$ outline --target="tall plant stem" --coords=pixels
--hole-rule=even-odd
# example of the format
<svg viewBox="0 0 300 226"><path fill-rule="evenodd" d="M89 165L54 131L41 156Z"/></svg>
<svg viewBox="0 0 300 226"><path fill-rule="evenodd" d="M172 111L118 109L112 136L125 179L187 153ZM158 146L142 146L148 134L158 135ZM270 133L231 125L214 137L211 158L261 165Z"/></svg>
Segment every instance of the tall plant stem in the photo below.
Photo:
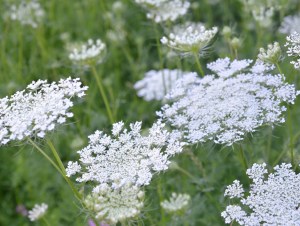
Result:
<svg viewBox="0 0 300 226"><path fill-rule="evenodd" d="M160 203L164 200L161 188L161 186L160 179L157 184L157 192L160 202ZM160 207L160 212L161 216L160 225L166 225L166 220L165 213L162 207Z"/></svg>
<svg viewBox="0 0 300 226"><path fill-rule="evenodd" d="M283 74L281 69L278 63L275 64L280 74Z"/></svg>
<svg viewBox="0 0 300 226"><path fill-rule="evenodd" d="M293 127L292 116L292 112L291 112L292 110L290 106L288 106L288 117L287 121L289 133L289 138L290 136L289 143L289 148L291 160L291 165L292 163L293 167L295 166L294 161L294 146Z"/></svg>
<svg viewBox="0 0 300 226"><path fill-rule="evenodd" d="M159 33L157 27L157 25L154 21L153 23L153 28L155 32L156 45L157 47L158 54L160 65L160 69L163 69L164 65L163 54L162 55L161 45L159 37ZM168 93L167 92L166 80L164 79L166 79L164 73L162 76L163 80L164 94Z"/></svg>
<svg viewBox="0 0 300 226"><path fill-rule="evenodd" d="M205 171L202 163L196 155L191 151L188 151L186 152L187 154L198 169L201 173L203 177L206 177L206 173Z"/></svg>
<svg viewBox="0 0 300 226"><path fill-rule="evenodd" d="M66 170L60 158L58 153L53 144L50 140L47 140L47 143L51 150L53 155L55 158L57 162L60 169L61 169L62 175L65 180L68 184L72 190L75 196L78 200L81 200L82 198L80 194L76 188L75 187L71 180L68 178L66 174Z"/></svg>
<svg viewBox="0 0 300 226"><path fill-rule="evenodd" d="M60 174L63 174L60 168L52 159L52 158L47 155L32 139L28 138L29 143L35 148L37 149L37 151L41 153L51 164Z"/></svg>
<svg viewBox="0 0 300 226"><path fill-rule="evenodd" d="M242 145L238 145L238 157L245 170L249 169L248 168L248 165L247 160L245 156L244 151L242 147Z"/></svg>
<svg viewBox="0 0 300 226"><path fill-rule="evenodd" d="M50 147L53 153L53 151L55 151L56 153L55 157L58 162L59 165L56 164L49 155L46 154L45 151L40 148L34 141L29 138L28 139L28 140L33 146L34 147L50 162L54 167L62 176L68 184L73 192L75 196L78 200L80 200L82 199L81 196L70 180L66 175L66 172L64 166L63 168L63 164L61 168L61 165L62 163L56 151L54 147L53 146L54 150L52 149L48 142L48 144ZM59 158L59 162L58 160L57 158Z"/></svg>
<svg viewBox="0 0 300 226"><path fill-rule="evenodd" d="M92 66L91 69L92 69L92 73L94 76L96 80L97 84L98 87L101 95L104 102L109 119L112 125L115 122L112 112L110 108L108 100L104 90L104 86L103 88L101 77L98 74L96 69L95 66Z"/></svg>
<svg viewBox="0 0 300 226"><path fill-rule="evenodd" d="M193 52L193 55L195 59L198 69L201 75L201 77L204 77L204 72L201 65L198 54L196 53L198 52Z"/></svg>
<svg viewBox="0 0 300 226"><path fill-rule="evenodd" d="M44 218L46 217L42 217L42 221L44 222L46 226L50 226L50 223Z"/></svg>

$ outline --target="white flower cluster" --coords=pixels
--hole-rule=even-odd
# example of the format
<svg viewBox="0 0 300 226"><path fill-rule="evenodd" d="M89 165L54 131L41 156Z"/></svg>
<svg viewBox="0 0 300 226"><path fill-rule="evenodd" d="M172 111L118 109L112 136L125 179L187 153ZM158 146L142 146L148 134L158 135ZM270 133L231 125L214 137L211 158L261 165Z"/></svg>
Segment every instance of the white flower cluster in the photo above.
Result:
<svg viewBox="0 0 300 226"><path fill-rule="evenodd" d="M166 94L173 88L176 81L180 78L185 78L183 79L192 83L198 78L197 74L193 72L183 72L180 70L174 70L165 69L158 71L152 70L145 73L145 77L141 80L135 83L134 87L138 92L138 96L143 97L146 101L157 100L163 100Z"/></svg>
<svg viewBox="0 0 300 226"><path fill-rule="evenodd" d="M300 33L300 14L296 15L291 15L284 18L282 23L279 29L280 32L286 34L293 34L291 33L296 32Z"/></svg>
<svg viewBox="0 0 300 226"><path fill-rule="evenodd" d="M80 49L76 48L75 47L69 55L69 59L73 61L75 63L80 63L87 66L90 65L94 65L101 62L102 61L105 54L106 46L99 38L95 41L91 39L89 39L86 44L82 45Z"/></svg>
<svg viewBox="0 0 300 226"><path fill-rule="evenodd" d="M123 221L129 218L136 217L140 212L143 207L144 196L144 192L138 187L127 184L122 187L117 189L113 189L106 184L102 184L99 188L97 192L92 193L85 198L84 202L88 209L94 212L97 220L104 221L111 224L115 224L119 221Z"/></svg>
<svg viewBox="0 0 300 226"><path fill-rule="evenodd" d="M172 193L172 194L169 200L165 200L162 202L161 203L162 208L167 212L172 213L179 212L183 210L187 207L189 203L191 198L190 195L186 194L182 194Z"/></svg>
<svg viewBox="0 0 300 226"><path fill-rule="evenodd" d="M287 52L288 56L292 56L297 58L299 58L294 61L289 62L294 66L295 69L299 69L300 67L300 33L294 32L289 36L286 37L287 41L285 45L288 48Z"/></svg>
<svg viewBox="0 0 300 226"><path fill-rule="evenodd" d="M181 0L135 0L135 2L141 5L148 11L147 14L147 18L154 20L156 23L160 23L166 21L175 21L177 18L186 14L190 5L191 4L187 1Z"/></svg>
<svg viewBox="0 0 300 226"><path fill-rule="evenodd" d="M224 59L219 59L212 63L208 64L208 68L218 75L207 75L198 82L183 89L181 83L177 83L174 89L168 94L168 99L174 103L164 105L161 111L156 114L164 120L169 123L179 131L183 133L185 138L191 143L205 142L211 140L217 143L231 145L235 142L243 139L246 133L254 132L260 125L284 122L282 114L286 109L281 102L285 102L293 104L297 94L294 85L290 85L284 82L284 75L274 75L266 71L274 67L258 62L245 73L240 72L251 64L252 60L235 60L231 63L228 57Z"/></svg>
<svg viewBox="0 0 300 226"><path fill-rule="evenodd" d="M231 198L239 198L241 205L229 205L221 215L225 219L225 223L229 224L233 221L236 221L239 225L254 226L261 225L265 226L270 225L300 225L300 213L299 209L300 201L300 175L293 172L291 164L286 164L284 163L274 167L274 172L265 177L268 172L266 168L266 164L254 164L251 168L247 170L247 174L252 181L250 188L249 194L246 198L242 193L242 187L237 180L232 186L227 188L225 195Z"/></svg>
<svg viewBox="0 0 300 226"><path fill-rule="evenodd" d="M244 9L252 14L253 17L256 22L261 26L266 28L271 26L273 21L273 18L275 11L281 9L282 5L281 1L275 0L241 0L241 1L244 5Z"/></svg>
<svg viewBox="0 0 300 226"><path fill-rule="evenodd" d="M258 59L267 63L271 63L274 64L278 63L281 57L281 50L280 46L278 42L274 42L273 44L269 44L268 47L268 48L266 51L264 48L260 48L258 56Z"/></svg>
<svg viewBox="0 0 300 226"><path fill-rule="evenodd" d="M161 38L161 43L169 46L169 47L185 54L193 53L200 54L205 54L205 52L206 48L210 45L214 37L218 31L218 30L217 26L207 30L204 26L190 26L185 29L185 30L175 34L174 33L170 33L169 37L165 37L165 36Z"/></svg>
<svg viewBox="0 0 300 226"><path fill-rule="evenodd" d="M45 13L40 4L37 0L27 1L23 1L18 5L12 5L9 12L8 11L9 17L12 21L13 20L19 21L22 25L29 25L34 28L37 28L39 24L44 16Z"/></svg>
<svg viewBox="0 0 300 226"><path fill-rule="evenodd" d="M39 80L28 85L25 90L17 92L13 96L0 99L0 145L15 140L23 140L25 137L37 135L39 137L44 137L46 131L50 131L54 129L56 123L63 124L68 117L72 117L74 115L68 110L74 105L70 98L75 96L80 97L84 96L87 89L87 87L82 87L78 78L76 79L66 78L68 79L62 79L57 83L54 82L50 84L43 80Z"/></svg>
<svg viewBox="0 0 300 226"><path fill-rule="evenodd" d="M76 179L80 182L94 181L97 184L108 184L115 188L121 187L125 184L130 183L134 185L140 186L149 184L153 174L167 169L169 164L169 157L182 151L182 144L177 139L179 134L170 133L164 129L164 124L157 122L149 129L149 134L146 136L141 135L141 122L138 122L130 124L130 132L123 128L125 123L121 122L113 124L112 136L106 134L101 131L97 131L92 135L89 136L89 145L78 152L80 156L79 162L69 162L67 170L67 177L79 173L82 175ZM98 190L97 187L93 189Z"/></svg>
<svg viewBox="0 0 300 226"><path fill-rule="evenodd" d="M40 204L35 204L34 208L28 212L28 217L30 220L31 221L36 221L43 217L45 214L48 208L48 205L44 203Z"/></svg>
<svg viewBox="0 0 300 226"><path fill-rule="evenodd" d="M199 22L185 21L187 22L185 22L181 24L176 24L176 25L172 27L172 30L171 28L173 34L179 34L185 32L188 27L192 27L192 30L201 30L204 25L203 23Z"/></svg>

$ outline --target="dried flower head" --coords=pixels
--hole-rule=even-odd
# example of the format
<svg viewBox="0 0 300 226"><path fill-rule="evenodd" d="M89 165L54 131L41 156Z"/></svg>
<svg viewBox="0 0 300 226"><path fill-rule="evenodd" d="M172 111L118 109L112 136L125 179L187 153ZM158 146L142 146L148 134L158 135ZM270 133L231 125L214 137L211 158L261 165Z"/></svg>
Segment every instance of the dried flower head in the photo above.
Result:
<svg viewBox="0 0 300 226"><path fill-rule="evenodd" d="M79 79L74 79L68 78L66 79L61 79L58 83L54 82L49 84L43 80L39 80L28 85L25 90L17 92L13 96L0 99L0 144L5 144L10 141L17 140L21 140L26 137L33 136L44 137L46 132L54 129L56 123L63 124L68 117L72 117L73 115L69 110L73 105L71 98L75 96L80 97L84 96L87 89L87 87L82 87Z"/></svg>
<svg viewBox="0 0 300 226"><path fill-rule="evenodd" d="M218 31L218 30L217 26L207 30L204 26L192 27L194 26L188 26L183 32L175 33L177 34L172 33L167 37L165 37L165 36L161 38L161 43L167 45L171 48L175 50L176 50L184 55L190 54L205 55L207 48L211 44L214 37Z"/></svg>
<svg viewBox="0 0 300 226"><path fill-rule="evenodd" d="M40 4L37 0L32 0L30 1L23 1L18 5L12 5L8 13L8 18L12 20L18 21L23 25L28 25L36 29L41 22L43 18L45 13Z"/></svg>
<svg viewBox="0 0 300 226"><path fill-rule="evenodd" d="M154 22L159 23L166 21L175 21L177 18L186 14L190 5L191 4L187 1L181 0L135 0L135 2L139 4L145 8L148 12L147 13L147 18L154 20Z"/></svg>
<svg viewBox="0 0 300 226"><path fill-rule="evenodd" d="M124 222L124 221L134 217L138 216L140 212L143 207L144 196L144 192L138 187L130 184L126 184L121 188L113 189L106 184L102 184L98 189L98 190L92 193L85 198L84 202L88 209L95 213L96 220L104 221L111 224L115 224L120 221Z"/></svg>
<svg viewBox="0 0 300 226"><path fill-rule="evenodd" d="M48 208L48 205L44 203L40 204L35 204L34 208L28 212L28 217L30 220L31 221L36 221L43 217L45 214Z"/></svg>
<svg viewBox="0 0 300 226"><path fill-rule="evenodd" d="M169 157L182 151L182 143L178 142L178 134L168 132L164 128L164 124L157 122L149 129L149 134L145 136L141 135L141 122L138 122L130 124L130 130L124 129L124 123L121 122L113 124L112 135L107 135L101 131L97 131L92 135L89 136L89 145L78 152L80 156L79 162L69 162L67 170L67 177L79 172L81 176L76 179L80 182L92 181L98 184L102 184L106 183L110 185L114 188L120 187L127 183L131 183L138 186L149 184L153 174L167 169L169 164Z"/></svg>
<svg viewBox="0 0 300 226"><path fill-rule="evenodd" d="M283 164L274 167L274 172L266 176L268 172L266 168L266 164L254 164L251 168L247 170L247 174L252 181L250 188L249 195L247 196L239 192L241 187L239 181L235 181L233 185L229 186L226 191L224 196L228 196L231 198L238 198L241 204L237 205L229 205L221 215L225 219L225 223L229 224L233 221L235 221L240 225L252 226L261 225L267 226L268 225L300 225L300 213L299 209L300 201L300 176L293 171L291 164ZM233 195L235 191L237 195Z"/></svg>
<svg viewBox="0 0 300 226"><path fill-rule="evenodd" d="M297 94L294 85L290 85L284 82L284 75L272 75L268 70L274 67L258 62L246 71L252 61L250 60L235 60L230 62L229 58L216 60L206 66L217 75L207 75L198 82L183 88L181 84L177 83L172 91L166 96L172 103L166 104L158 114L161 118L179 131L183 133L185 138L191 143L205 142L211 140L217 143L231 145L235 142L243 139L244 134L254 132L260 125L284 122L282 114L286 109L281 103L285 102L293 104Z"/></svg>
<svg viewBox="0 0 300 226"><path fill-rule="evenodd" d="M288 56L292 56L299 59L296 59L290 62L293 66L294 65L295 70L300 68L300 33L294 32L289 36L286 37L287 41L285 45L288 49L287 52Z"/></svg>
<svg viewBox="0 0 300 226"><path fill-rule="evenodd" d="M135 83L134 87L138 92L138 96L143 97L146 101L157 100L163 100L166 94L167 93L173 88L175 83L179 78L183 78L192 83L197 79L197 74L195 73L187 72L183 72L180 70L176 70L162 69L164 70L156 71L154 70L148 71L143 79Z"/></svg>
<svg viewBox="0 0 300 226"><path fill-rule="evenodd" d="M103 59L106 51L106 45L99 38L95 41L91 39L89 39L87 43L81 46L81 48L74 48L70 54L69 55L69 59L73 61L76 64L87 66L95 65L102 62Z"/></svg>
<svg viewBox="0 0 300 226"><path fill-rule="evenodd" d="M282 23L279 29L279 32L286 34L293 34L291 33L296 32L300 33L300 14L296 14L298 15L291 15L284 18Z"/></svg>
<svg viewBox="0 0 300 226"><path fill-rule="evenodd" d="M190 195L186 194L182 194L172 193L172 194L169 200L165 200L162 202L161 203L162 208L167 212L172 213L180 212L186 209L189 203L191 198Z"/></svg>
<svg viewBox="0 0 300 226"><path fill-rule="evenodd" d="M275 64L279 62L281 57L281 50L280 46L278 42L274 42L273 44L270 44L269 43L268 48L266 51L264 48L260 48L258 56L258 59L267 63Z"/></svg>

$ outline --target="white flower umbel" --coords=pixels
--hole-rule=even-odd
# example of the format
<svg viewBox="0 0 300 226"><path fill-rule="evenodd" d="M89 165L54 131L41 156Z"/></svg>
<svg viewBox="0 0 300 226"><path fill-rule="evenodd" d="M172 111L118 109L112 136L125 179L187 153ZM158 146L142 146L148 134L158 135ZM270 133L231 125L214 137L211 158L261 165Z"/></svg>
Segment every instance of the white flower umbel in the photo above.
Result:
<svg viewBox="0 0 300 226"><path fill-rule="evenodd" d="M192 27L193 30L201 30L204 25L203 23L199 22L198 22L187 21L182 24L177 24L174 26L173 26L171 30L173 34L179 34L185 32L188 27Z"/></svg>
<svg viewBox="0 0 300 226"><path fill-rule="evenodd" d="M154 22L159 23L166 21L175 21L177 18L186 14L190 5L191 4L187 1L183 0L135 0L135 2L141 5L148 11L147 14L147 18L152 19Z"/></svg>
<svg viewBox="0 0 300 226"><path fill-rule="evenodd" d="M31 221L36 221L43 217L45 214L48 208L48 205L44 203L40 204L35 204L34 208L28 212L28 217L30 220Z"/></svg>
<svg viewBox="0 0 300 226"><path fill-rule="evenodd" d="M260 48L258 56L258 59L267 63L277 64L279 61L281 57L281 50L280 46L278 42L274 42L273 44L269 44L268 47L268 48L266 51L264 48Z"/></svg>
<svg viewBox="0 0 300 226"><path fill-rule="evenodd" d="M169 157L182 151L182 144L177 140L178 134L171 133L164 129L164 124L157 122L149 129L148 135L141 135L141 122L132 123L129 130L123 128L123 122L113 124L112 135L108 135L101 131L97 131L92 135L89 136L89 145L78 152L80 156L79 163L82 167L78 168L78 164L69 162L66 175L70 176L78 172L82 176L77 178L77 181L82 182L92 181L98 184L106 183L113 186L113 188L120 187L127 183L131 183L139 186L149 184L153 174L167 169L169 164Z"/></svg>
<svg viewBox="0 0 300 226"><path fill-rule="evenodd" d="M236 180L234 180L232 185L229 185L225 191L224 195L227 196L229 196L231 198L238 197L236 198L241 198L244 194L243 195L244 191L244 190L241 184L240 185L240 181Z"/></svg>
<svg viewBox="0 0 300 226"><path fill-rule="evenodd" d="M298 15L291 15L284 18L279 29L279 32L290 35L291 34L294 32L296 32L300 33L300 14L296 14Z"/></svg>
<svg viewBox="0 0 300 226"><path fill-rule="evenodd" d="M95 65L102 62L103 59L106 51L106 45L99 38L95 41L91 39L89 39L87 43L81 46L81 48L74 48L69 55L69 59L75 63L76 64L84 65L86 66Z"/></svg>
<svg viewBox="0 0 300 226"><path fill-rule="evenodd" d="M187 207L189 203L191 198L190 195L186 194L182 194L172 193L172 194L169 200L163 200L165 201L161 202L161 206L166 212L173 213L182 211L187 208Z"/></svg>
<svg viewBox="0 0 300 226"><path fill-rule="evenodd" d="M165 36L161 38L161 43L167 45L171 48L183 54L183 55L194 54L199 55L197 54L204 55L206 52L207 48L211 43L214 37L218 31L218 27L214 27L211 29L207 29L203 26L198 26L196 27L192 26L188 26L184 31L177 33L176 34L172 33L167 37L165 37Z"/></svg>
<svg viewBox="0 0 300 226"><path fill-rule="evenodd" d="M28 85L25 90L17 92L13 96L0 99L0 144L5 144L10 141L17 140L21 140L27 137L33 136L44 137L46 132L54 129L56 123L61 124L65 122L67 117L71 117L74 115L68 110L73 106L72 97L80 97L84 96L87 89L87 87L82 87L82 85L78 78L76 79L66 78L68 79L61 79L58 83L54 82L49 84L43 80L39 80Z"/></svg>
<svg viewBox="0 0 300 226"><path fill-rule="evenodd" d="M280 10L282 8L283 4L278 0L239 0L243 3L244 7L244 10L251 13L255 21L262 27L267 28L272 26L273 18L274 15L276 10Z"/></svg>
<svg viewBox="0 0 300 226"><path fill-rule="evenodd" d="M138 216L140 212L143 207L144 196L144 192L138 187L130 184L126 184L121 188L113 189L106 184L102 184L97 190L86 197L84 201L88 209L94 212L96 220L104 221L111 224L115 224L118 222L123 222L130 219Z"/></svg>
<svg viewBox="0 0 300 226"><path fill-rule="evenodd" d="M192 72L183 72L180 70L174 70L165 69L158 71L152 70L145 73L145 77L141 80L135 83L134 87L138 92L138 96L143 97L146 101L157 100L163 100L166 94L167 93L174 87L174 83L180 78L183 78L192 83L197 79L197 74Z"/></svg>
<svg viewBox="0 0 300 226"><path fill-rule="evenodd" d="M300 33L294 32L289 36L286 37L287 41L285 45L288 48L287 52L288 56L292 56L296 58L296 59L290 62L294 67L295 69L299 69L300 67Z"/></svg>
<svg viewBox="0 0 300 226"><path fill-rule="evenodd" d="M41 22L43 18L45 13L38 1L39 0L32 0L30 1L23 1L18 5L12 5L8 13L8 17L12 20L18 21L23 25L28 25L36 29Z"/></svg>
<svg viewBox="0 0 300 226"><path fill-rule="evenodd" d="M248 196L243 195L238 192L236 196L232 195L233 187L239 187L239 181L235 181L235 183L226 189L232 192L225 192L225 196L239 200L240 204L227 206L226 210L220 215L225 219L225 223L229 224L233 221L236 221L239 225L252 226L263 225L261 226L278 225L300 225L300 213L299 209L300 201L300 175L295 173L292 169L291 164L286 164L284 163L274 167L274 173L271 173L267 176L266 164L254 164L251 168L247 170L247 174L252 181L250 185L250 190Z"/></svg>
<svg viewBox="0 0 300 226"><path fill-rule="evenodd" d="M231 145L235 142L243 139L246 133L254 132L260 125L280 123L285 121L281 113L287 109L281 104L284 102L293 104L297 94L294 85L287 84L284 80L284 76L279 74L274 75L267 71L274 67L266 65L262 62L258 62L250 68L251 60L235 60L231 62L229 58L219 59L212 63L208 64L208 68L217 74L215 75L207 75L198 82L192 85L182 87L180 83L176 84L175 88L166 96L171 103L162 107L162 111L157 113L161 118L175 128L183 133L185 138L191 143L206 142L210 140L220 144Z"/></svg>

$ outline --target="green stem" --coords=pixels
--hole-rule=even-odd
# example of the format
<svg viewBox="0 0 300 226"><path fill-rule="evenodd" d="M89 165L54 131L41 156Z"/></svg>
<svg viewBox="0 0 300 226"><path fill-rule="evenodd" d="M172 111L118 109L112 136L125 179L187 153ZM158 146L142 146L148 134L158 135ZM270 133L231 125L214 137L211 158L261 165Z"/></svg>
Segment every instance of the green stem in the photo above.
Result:
<svg viewBox="0 0 300 226"><path fill-rule="evenodd" d="M36 144L34 141L29 138L28 139L28 140L33 146L34 147L49 161L60 174L63 174L61 170L57 165L44 151L37 145Z"/></svg>
<svg viewBox="0 0 300 226"><path fill-rule="evenodd" d="M184 174L193 180L197 181L197 178L195 177L186 170L180 167L181 166L176 166L176 169Z"/></svg>
<svg viewBox="0 0 300 226"><path fill-rule="evenodd" d="M161 215L160 225L166 225L166 220L165 213L162 207L160 207L160 211ZM157 184L157 191L160 202L160 204L163 200L163 197L161 189L160 179Z"/></svg>
<svg viewBox="0 0 300 226"><path fill-rule="evenodd" d="M270 156L271 147L272 143L272 134L273 136L272 132L273 132L271 125L270 127L268 136L267 147L267 151L266 156L267 162L269 162Z"/></svg>
<svg viewBox="0 0 300 226"><path fill-rule="evenodd" d="M44 37L43 39L44 35L42 30L41 29L43 28L36 28L38 29L34 31L34 34L37 41L38 46L40 50L42 58L47 60L48 55L48 51L46 50L44 42Z"/></svg>
<svg viewBox="0 0 300 226"><path fill-rule="evenodd" d="M75 187L71 180L67 177L66 172L66 170L62 162L60 157L59 157L58 153L53 144L50 140L47 140L47 143L51 150L61 170L61 173L63 177L70 187L74 194L78 200L81 200L82 198L80 194L76 188Z"/></svg>
<svg viewBox="0 0 300 226"><path fill-rule="evenodd" d="M45 225L50 226L50 224L45 218L45 217L40 218L42 219L45 224Z"/></svg>
<svg viewBox="0 0 300 226"><path fill-rule="evenodd" d="M276 66L280 74L283 74L281 69L278 63L275 63Z"/></svg>
<svg viewBox="0 0 300 226"><path fill-rule="evenodd" d="M194 57L199 71L201 75L201 77L204 77L204 72L201 65L197 52L193 52Z"/></svg>
<svg viewBox="0 0 300 226"><path fill-rule="evenodd" d="M238 157L245 170L249 169L248 168L248 164L245 156L244 151L242 147L242 145L238 145L239 152L238 153Z"/></svg>
<svg viewBox="0 0 300 226"><path fill-rule="evenodd" d="M199 170L204 178L205 176L206 178L206 173L205 171L202 163L199 159L193 152L194 151L188 151L186 152L192 161Z"/></svg>
<svg viewBox="0 0 300 226"><path fill-rule="evenodd" d="M290 138L289 141L290 141L289 144L289 149L291 157L291 163L294 167L295 166L294 161L294 147L293 130L293 126L292 117L291 108L292 107L288 106L288 117L287 121L289 133Z"/></svg>
<svg viewBox="0 0 300 226"><path fill-rule="evenodd" d="M23 35L22 37L23 29L20 27L22 26L19 26L18 33L18 41L19 45L18 52L18 77L22 80L23 64Z"/></svg>
<svg viewBox="0 0 300 226"><path fill-rule="evenodd" d="M156 23L154 22L153 21L153 26L155 31L156 45L157 45L158 53L160 64L160 69L163 69L163 55L161 50L161 46L160 42L159 35Z"/></svg>
<svg viewBox="0 0 300 226"><path fill-rule="evenodd" d="M111 123L112 125L115 121L111 111L107 97L105 93L104 88L102 84L101 78L98 74L96 69L95 66L93 66L91 67L92 71L92 75L93 74L95 78L100 92L105 105L108 116Z"/></svg>

